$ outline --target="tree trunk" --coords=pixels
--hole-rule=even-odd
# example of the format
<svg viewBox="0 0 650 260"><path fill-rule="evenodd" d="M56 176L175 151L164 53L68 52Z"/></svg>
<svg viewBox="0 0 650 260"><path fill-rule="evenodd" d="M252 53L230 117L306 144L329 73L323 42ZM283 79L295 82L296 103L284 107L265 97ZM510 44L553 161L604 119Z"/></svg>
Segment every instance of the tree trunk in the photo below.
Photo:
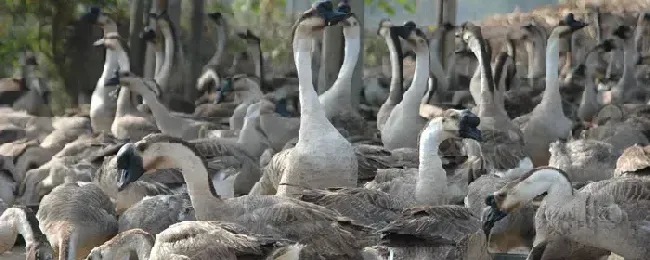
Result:
<svg viewBox="0 0 650 260"><path fill-rule="evenodd" d="M204 0L195 0L192 2L191 17L191 26L190 31L191 39L188 51L190 66L190 78L193 83L198 78L202 68L201 53L201 44L204 22ZM197 95L195 88L192 87L185 87L185 96L186 100L192 100ZM196 84L189 84L192 86Z"/></svg>
<svg viewBox="0 0 650 260"><path fill-rule="evenodd" d="M144 66L144 53L145 45L144 41L140 38L140 34L144 26L143 16L144 8L144 0L130 0L130 20L129 29L130 33L129 38L131 72L135 73L137 75L143 75Z"/></svg>
<svg viewBox="0 0 650 260"><path fill-rule="evenodd" d="M145 55L143 74L142 74L144 78L154 78L155 74L155 50L151 46L147 45ZM160 0L145 0L144 10L149 10L149 13L157 13ZM151 18L148 18L148 24L156 33L160 33L157 31L155 19Z"/></svg>

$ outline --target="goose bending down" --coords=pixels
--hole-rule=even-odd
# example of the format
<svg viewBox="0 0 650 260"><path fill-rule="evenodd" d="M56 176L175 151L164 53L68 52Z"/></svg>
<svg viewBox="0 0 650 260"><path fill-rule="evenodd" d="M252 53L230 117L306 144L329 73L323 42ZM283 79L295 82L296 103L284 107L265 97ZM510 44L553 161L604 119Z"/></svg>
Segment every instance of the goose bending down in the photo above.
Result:
<svg viewBox="0 0 650 260"><path fill-rule="evenodd" d="M163 133L188 140L199 138L201 134L207 129L220 127L207 122L198 121L170 114L169 109L164 106L159 98L161 91L160 87L154 80L147 80L134 76L130 71L124 71L114 74L103 83L108 86L114 86L121 85L141 95L151 110L155 119L157 128Z"/></svg>
<svg viewBox="0 0 650 260"><path fill-rule="evenodd" d="M120 57L119 52L110 48L105 48L105 59L104 68L102 74L98 80L94 90L91 96L90 113L91 123L93 131L99 131L110 132L115 115L117 94L118 86L105 86L104 81L111 76L118 67ZM99 8L93 7L90 11L81 18L88 22L102 27L104 31L104 37L113 34L117 34L117 25L113 19L102 13Z"/></svg>
<svg viewBox="0 0 650 260"><path fill-rule="evenodd" d="M382 131L382 129L395 106L402 102L404 89L403 60L404 56L402 52L402 49L397 30L393 29L393 24L387 19L382 19L379 25L378 34L383 37L387 44L390 56L389 55L391 66L391 77L389 93L388 97L380 107L377 113L377 129Z"/></svg>
<svg viewBox="0 0 650 260"><path fill-rule="evenodd" d="M91 251L91 249L102 244L117 233L117 222L115 208L109 197L105 195L99 187L93 184L80 186L76 183L65 183L53 189L51 193L45 196L40 203L37 215L40 230L45 234L59 260L81 259Z"/></svg>
<svg viewBox="0 0 650 260"><path fill-rule="evenodd" d="M535 222L536 236L533 248L530 253L528 259L541 259L550 240L555 236L561 236L583 245L604 249L628 259L646 259L650 257L650 251L646 245L650 238L650 231L648 227L650 220L648 213L650 209L650 182L637 178L617 178L591 183L585 186L578 192L574 191L566 173L558 169L546 167L540 167L522 175L520 179L508 185L487 198L486 202L499 214L493 214L497 219L516 209L522 204L530 201L536 196L548 192L537 212Z"/></svg>
<svg viewBox="0 0 650 260"><path fill-rule="evenodd" d="M169 229L158 235L150 255L150 260L175 259L194 259L198 260L219 259L241 259L298 260L303 246L299 244L290 246L291 241L256 235L252 234L244 227L234 223L213 221L188 221L172 225Z"/></svg>
<svg viewBox="0 0 650 260"><path fill-rule="evenodd" d="M401 148L416 148L418 144L417 139L418 134L427 122L422 118L418 116L418 112L421 100L427 90L427 84L429 69L429 46L428 41L423 32L416 27L415 23L409 21L402 27L396 28L400 37L406 40L408 44L412 46L416 53L416 64L415 73L411 85L404 94L403 99L391 112L381 132L382 141L385 147L390 150Z"/></svg>
<svg viewBox="0 0 650 260"><path fill-rule="evenodd" d="M175 164L180 165L187 184L187 188L195 213L196 219L200 221L232 221L247 228L252 233L289 239L305 245L300 255L306 259L360 259L360 248L354 235L346 230L337 222L340 216L334 211L289 197L277 196L264 196L248 195L227 199L220 198L213 187L213 182L207 181L208 175L205 162L201 159L192 144L187 143L179 139L154 134L146 137L140 142L125 146L128 152L122 153L126 162L133 162L147 158L155 158L166 157L172 159ZM136 164L130 164L121 169L125 173L119 181L119 185L127 185L141 176L146 169ZM304 25L324 25L323 18L315 11L306 12L301 20ZM316 232L320 236L312 236Z"/></svg>
<svg viewBox="0 0 650 260"><path fill-rule="evenodd" d="M345 40L344 49L344 59L336 79L332 86L318 97L326 116L335 127L344 129L352 136L364 136L366 131L365 121L353 104L352 101L352 75L356 66L360 51L361 35L361 28L360 23L353 15L340 23L343 25L343 32Z"/></svg>
<svg viewBox="0 0 650 260"><path fill-rule="evenodd" d="M300 83L299 90L301 118L298 136L299 140L295 147L286 152L284 159L285 166L282 170L280 185L277 190L277 195L288 196L295 196L303 188L352 187L357 186L358 163L352 146L329 121L323 106L320 102L312 83L311 66L313 38L320 30L313 24L321 22L323 18L314 17L314 9L306 12L304 17L295 24L293 36L293 50ZM337 19L345 20L346 25L359 21L351 14L345 14L337 12ZM320 9L324 5L331 5L331 2L324 1L314 7Z"/></svg>
<svg viewBox="0 0 650 260"><path fill-rule="evenodd" d="M577 112L578 118L585 123L592 123L597 114L600 109L600 105L597 96L597 87L595 82L597 75L596 66L592 66L592 64L597 64L601 53L604 52L610 52L614 49L614 44L612 40L606 40L596 46L586 54L585 63L578 65L578 71L585 71L585 85L581 100Z"/></svg>
<svg viewBox="0 0 650 260"><path fill-rule="evenodd" d="M452 202L458 203L462 202L467 190L467 176L453 176L449 181L446 172L442 167L442 162L438 153L440 144L447 139L460 137L481 140L481 131L477 129L480 119L466 109L462 111L451 109L446 110L427 104L423 104L419 115L431 119L422 132L419 138L420 145L419 150L419 167L416 171L400 170L400 177L388 178L378 175L375 180L366 184L365 188L381 190L389 194L404 207L419 205L443 205Z"/></svg>
<svg viewBox="0 0 650 260"><path fill-rule="evenodd" d="M117 259L132 259L131 256L137 256L138 260L150 259L150 253L155 241L154 236L140 229L132 229L122 232L121 232L100 246L93 248L85 259L88 260Z"/></svg>
<svg viewBox="0 0 650 260"><path fill-rule="evenodd" d="M546 52L546 88L543 95L542 102L534 108L530 114L525 116L527 119L521 117L514 120L516 124L519 124L522 130L527 153L531 158L534 166L543 166L547 165L550 157L549 144L557 140L567 140L571 135L572 125L572 121L565 116L561 106L562 102L561 96L559 90L559 78L558 74L559 54L559 47L560 39L569 35L573 32L586 26L584 23L574 20L573 14L569 13L551 33L548 40Z"/></svg>

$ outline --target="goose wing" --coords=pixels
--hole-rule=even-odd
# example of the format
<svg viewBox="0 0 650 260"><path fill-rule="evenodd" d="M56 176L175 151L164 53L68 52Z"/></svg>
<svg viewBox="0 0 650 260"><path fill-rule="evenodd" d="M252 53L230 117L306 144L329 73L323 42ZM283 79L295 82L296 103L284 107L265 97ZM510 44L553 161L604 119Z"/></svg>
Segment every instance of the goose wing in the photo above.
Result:
<svg viewBox="0 0 650 260"><path fill-rule="evenodd" d="M304 190L300 196L300 200L316 204L326 208L335 210L343 216L347 217L364 225L380 228L384 226L397 217L401 209L396 207L390 196L386 193L380 191L361 188L331 188L327 190Z"/></svg>
<svg viewBox="0 0 650 260"><path fill-rule="evenodd" d="M176 195L160 195L151 197L147 197L132 206L120 215L118 223L120 233L131 229L140 228L148 233L154 235L159 233L166 229L173 224L182 221L194 219L192 206L190 200L189 195L185 194L180 194Z"/></svg>
<svg viewBox="0 0 650 260"><path fill-rule="evenodd" d="M629 221L635 222L639 222L646 227L647 230L650 234L650 181L640 178L634 178L629 177L625 178L617 178L588 184L581 189L580 192L589 192L594 201L603 205L610 205L611 202L615 203L620 209L626 213ZM608 211L606 218L611 221L621 221L620 213L615 211Z"/></svg>
<svg viewBox="0 0 650 260"><path fill-rule="evenodd" d="M636 144L624 150L623 154L619 157L616 163L616 167L615 174L618 176L632 175L637 176L650 176L650 146L643 146Z"/></svg>

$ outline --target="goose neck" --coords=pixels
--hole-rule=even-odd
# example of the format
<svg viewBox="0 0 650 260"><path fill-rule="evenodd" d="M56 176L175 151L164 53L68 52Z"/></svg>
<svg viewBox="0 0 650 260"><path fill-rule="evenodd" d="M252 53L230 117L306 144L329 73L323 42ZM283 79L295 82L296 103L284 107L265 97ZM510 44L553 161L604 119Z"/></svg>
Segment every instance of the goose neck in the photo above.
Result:
<svg viewBox="0 0 650 260"><path fill-rule="evenodd" d="M530 46L531 47L525 46L532 49L532 55L528 57L532 57L532 67L529 68L529 78L532 79L542 77L545 73L544 69L546 68L545 63L546 62L545 57L545 48L546 43L544 38L538 35L533 38L533 42L529 42ZM531 54L530 50L528 54Z"/></svg>
<svg viewBox="0 0 650 260"><path fill-rule="evenodd" d="M415 71L413 79L411 84L409 88L404 95L404 101L410 104L419 104L424 94L428 88L427 82L429 78L429 57L430 53L428 47L423 48L419 48L416 52Z"/></svg>
<svg viewBox="0 0 650 260"><path fill-rule="evenodd" d="M124 87L121 87L121 88L118 95L117 102L116 117L120 117L133 112L131 109L132 108L131 97L131 92L128 88Z"/></svg>
<svg viewBox="0 0 650 260"><path fill-rule="evenodd" d="M478 116L487 116L484 114L490 111L494 111L495 107L493 94L494 90L494 80L491 67L489 54L487 53L485 44L482 38L472 37L468 43L469 47L476 56L478 64L476 73L480 73L480 95L479 100L481 114Z"/></svg>
<svg viewBox="0 0 650 260"><path fill-rule="evenodd" d="M559 45L560 39L557 34L553 34L549 39L547 44L546 55L546 85L542 100L542 103L546 104L550 106L554 106L561 111L561 97L559 87L559 73L558 69L559 61Z"/></svg>
<svg viewBox="0 0 650 260"><path fill-rule="evenodd" d="M388 99L386 101L390 104L398 104L402 101L403 95L403 82L404 78L403 73L403 55L398 37L393 31L389 31L389 37L385 37L386 43L388 47L391 66L391 79Z"/></svg>
<svg viewBox="0 0 650 260"><path fill-rule="evenodd" d="M446 173L442 167L442 162L438 154L438 149L440 144L444 139L442 135L443 131L441 121L431 122L422 133L420 137L419 152L419 159L418 178L416 184L416 192L415 196L418 204L431 205L435 205L441 203L446 203L443 199L447 185L447 178Z"/></svg>
<svg viewBox="0 0 650 260"><path fill-rule="evenodd" d="M222 200L212 194L210 185L211 181L207 170L204 161L199 157L190 149L184 145L179 143L154 143L148 147L143 156L162 157L173 158L176 165L180 166L183 177L187 185L187 189L193 208L194 206L196 220L200 221L215 220L210 218L218 207Z"/></svg>
<svg viewBox="0 0 650 260"><path fill-rule="evenodd" d="M247 49L248 53L251 55L255 68L255 77L256 77L261 80L262 78L262 65L261 63L262 55L259 43L254 43L256 44L248 44Z"/></svg>
<svg viewBox="0 0 650 260"><path fill-rule="evenodd" d="M583 92L581 103L583 104L588 103L597 103L597 99L596 86L595 80L596 66L585 66L585 88ZM596 64L598 61L598 52L592 52L587 55L586 61L586 65L592 64Z"/></svg>
<svg viewBox="0 0 650 260"><path fill-rule="evenodd" d="M343 63L338 74L338 79L347 80L351 80L359 55L360 49L360 26L346 26L343 30L345 39L344 48L344 58Z"/></svg>
<svg viewBox="0 0 650 260"><path fill-rule="evenodd" d="M176 47L176 43L170 30L169 26L162 26L161 31L163 35L165 44L164 48L165 52L164 57L164 62L161 67L159 73L155 77L156 82L161 85L162 89L166 89L171 69L173 65L174 59L174 51Z"/></svg>
<svg viewBox="0 0 650 260"><path fill-rule="evenodd" d="M225 49L227 41L228 41L227 26L225 19L221 19L221 25L217 27L217 36L218 34L217 48L213 57L209 60L208 64L213 65L220 65L222 60L223 53Z"/></svg>
<svg viewBox="0 0 650 260"><path fill-rule="evenodd" d="M320 103L312 82L312 71L311 67L312 57L312 37L302 37L296 36L294 43L294 58L296 65L299 83L299 92L301 121L301 129L302 127L303 118L317 116L326 117Z"/></svg>
<svg viewBox="0 0 650 260"><path fill-rule="evenodd" d="M542 169L537 171L527 178L527 182L520 182L520 185L524 185L527 187L518 187L525 201L532 201L537 196L547 192L545 199L547 203L558 204L563 204L571 200L574 193L572 186L568 179L556 170L552 169Z"/></svg>

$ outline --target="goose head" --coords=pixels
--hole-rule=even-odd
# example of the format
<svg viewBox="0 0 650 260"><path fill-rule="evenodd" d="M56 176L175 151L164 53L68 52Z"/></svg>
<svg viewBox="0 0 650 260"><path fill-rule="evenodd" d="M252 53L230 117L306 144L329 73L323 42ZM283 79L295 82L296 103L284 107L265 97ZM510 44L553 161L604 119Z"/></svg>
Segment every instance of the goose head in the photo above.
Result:
<svg viewBox="0 0 650 260"><path fill-rule="evenodd" d="M155 42L157 35L155 31L152 27L148 26L145 26L143 30L139 35L141 39L147 42Z"/></svg>
<svg viewBox="0 0 650 260"><path fill-rule="evenodd" d="M260 38L253 33L250 29L246 29L246 31L244 32L237 32L236 35L240 38L244 40L253 42L254 43L258 44L261 42Z"/></svg>
<svg viewBox="0 0 650 260"><path fill-rule="evenodd" d="M494 209L505 213L509 213L520 208L527 203L533 201L536 197L548 192L552 185L556 183L566 183L573 193L572 187L567 173L560 169L549 167L539 167L526 172L518 179L507 184L502 188L486 198L485 203Z"/></svg>
<svg viewBox="0 0 650 260"><path fill-rule="evenodd" d="M135 75L129 71L120 71L117 69L112 77L108 78L104 81L104 86L123 86L137 92L142 95L152 94L157 98L161 98L162 91L159 85L152 79L144 79Z"/></svg>
<svg viewBox="0 0 650 260"><path fill-rule="evenodd" d="M563 20L560 21L558 25L557 32L560 36L561 37L567 36L574 32L579 30L589 25L581 21L576 20L573 13L568 13Z"/></svg>
<svg viewBox="0 0 650 260"><path fill-rule="evenodd" d="M612 35L622 40L626 40L632 38L634 34L634 30L629 26L621 25L622 26L618 26L613 32Z"/></svg>
<svg viewBox="0 0 650 260"><path fill-rule="evenodd" d="M429 46L429 42L425 34L421 29L417 28L417 25L412 21L407 21L401 26L393 26L394 29L398 36L403 39L416 51L428 50Z"/></svg>
<svg viewBox="0 0 650 260"><path fill-rule="evenodd" d="M393 25L393 23L388 18L384 18L380 20L378 29L377 30L377 34L378 36L389 37L390 30Z"/></svg>
<svg viewBox="0 0 650 260"><path fill-rule="evenodd" d="M480 118L467 109L462 110L452 109L443 110L442 108L428 104L421 104L419 113L421 117L429 119L429 121L421 134L421 137L431 137L434 133L441 137L440 142L452 138L467 138L482 142L482 135L478 127L480 123Z"/></svg>
<svg viewBox="0 0 650 260"><path fill-rule="evenodd" d="M223 21L223 15L219 12L212 12L214 13L209 13L207 14L208 18L218 25L222 25Z"/></svg>
<svg viewBox="0 0 650 260"><path fill-rule="evenodd" d="M341 21L349 17L352 13L346 13L335 11L332 2L329 0L320 0L312 5L312 8L302 13L295 23L292 30L292 39L297 40L295 39L301 38L301 39L313 37L317 33L321 32L325 26L330 26L338 24Z"/></svg>
<svg viewBox="0 0 650 260"><path fill-rule="evenodd" d="M81 20L89 23L97 25L102 27L111 26L117 26L116 22L106 14L102 12L100 8L98 7L90 7L89 11L81 17Z"/></svg>
<svg viewBox="0 0 650 260"><path fill-rule="evenodd" d="M130 183L134 182L140 178L145 172L143 159L139 152L136 148L135 144L131 143L127 143L120 148L116 156L117 167L119 175L117 185L118 191L122 191Z"/></svg>

